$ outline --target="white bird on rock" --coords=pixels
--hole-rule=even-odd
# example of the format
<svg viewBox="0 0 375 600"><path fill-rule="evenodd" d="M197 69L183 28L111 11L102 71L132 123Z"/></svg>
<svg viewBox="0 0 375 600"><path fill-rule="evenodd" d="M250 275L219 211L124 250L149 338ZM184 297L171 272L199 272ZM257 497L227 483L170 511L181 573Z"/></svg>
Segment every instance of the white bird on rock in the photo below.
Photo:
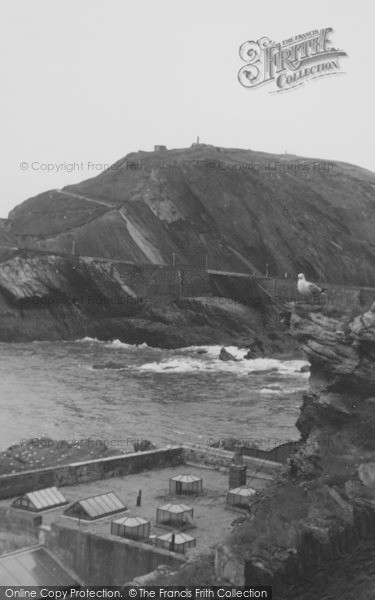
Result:
<svg viewBox="0 0 375 600"><path fill-rule="evenodd" d="M298 290L301 295L310 297L318 295L326 291L326 288L321 288L315 284L306 280L304 274L300 273L298 276L298 281L297 286Z"/></svg>

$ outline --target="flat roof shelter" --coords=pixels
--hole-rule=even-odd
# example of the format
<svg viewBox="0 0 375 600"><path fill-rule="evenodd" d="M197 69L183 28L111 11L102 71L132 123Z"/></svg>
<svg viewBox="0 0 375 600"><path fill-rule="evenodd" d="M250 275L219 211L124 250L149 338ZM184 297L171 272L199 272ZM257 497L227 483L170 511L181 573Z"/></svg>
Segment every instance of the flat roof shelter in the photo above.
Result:
<svg viewBox="0 0 375 600"><path fill-rule="evenodd" d="M226 500L227 506L249 507L251 499L255 496L256 492L254 489L248 487L242 486L243 487L234 488L228 491L226 495Z"/></svg>
<svg viewBox="0 0 375 600"><path fill-rule="evenodd" d="M111 534L122 537L131 539L138 540L149 538L150 534L150 522L143 518L139 517L124 517L126 518L119 519L111 522Z"/></svg>
<svg viewBox="0 0 375 600"><path fill-rule="evenodd" d="M199 477L192 475L188 474L186 475L178 475L173 477L169 479L169 492L176 495L183 494L198 494L202 493L203 489L203 480Z"/></svg>
<svg viewBox="0 0 375 600"><path fill-rule="evenodd" d="M156 538L156 547L160 547L165 549L179 553L185 553L187 549L196 546L196 539L190 536L185 533L175 533L169 532L165 534Z"/></svg>
<svg viewBox="0 0 375 600"><path fill-rule="evenodd" d="M113 492L109 492L109 493L77 501L64 511L64 515L79 519L88 520L93 520L101 518L105 516L128 510L122 502Z"/></svg>
<svg viewBox="0 0 375 600"><path fill-rule="evenodd" d="M12 506L16 508L20 508L29 511L38 512L68 504L68 502L60 491L56 487L52 487L26 493L13 501Z"/></svg>
<svg viewBox="0 0 375 600"><path fill-rule="evenodd" d="M181 504L175 504L169 503L157 508L157 512L156 519L157 523L176 526L181 527L188 525L194 526L193 517L193 509L187 505Z"/></svg>

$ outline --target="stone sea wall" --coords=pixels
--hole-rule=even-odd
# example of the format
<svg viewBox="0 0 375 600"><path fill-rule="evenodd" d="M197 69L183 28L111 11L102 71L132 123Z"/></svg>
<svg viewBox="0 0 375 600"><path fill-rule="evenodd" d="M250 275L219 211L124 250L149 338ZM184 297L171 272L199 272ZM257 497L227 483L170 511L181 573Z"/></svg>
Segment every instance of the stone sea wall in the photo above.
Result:
<svg viewBox="0 0 375 600"><path fill-rule="evenodd" d="M124 476L145 470L156 469L183 464L184 460L184 452L182 447L173 448L134 453L82 462L50 468L35 469L18 473L0 476L0 499L11 498L31 491L54 486L60 487L98 480L111 477Z"/></svg>

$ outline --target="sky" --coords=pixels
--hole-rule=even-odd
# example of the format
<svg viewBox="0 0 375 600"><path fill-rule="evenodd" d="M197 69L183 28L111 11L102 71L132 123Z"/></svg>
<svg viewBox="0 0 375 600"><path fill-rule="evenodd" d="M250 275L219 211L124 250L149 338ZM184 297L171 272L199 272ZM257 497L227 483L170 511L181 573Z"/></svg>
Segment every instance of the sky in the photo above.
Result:
<svg viewBox="0 0 375 600"><path fill-rule="evenodd" d="M349 162L375 171L374 132L375 99L373 37L375 4L366 0L313 0L182 0L2 0L0 11L0 52L2 93L0 98L2 187L0 202L0 217L5 217L16 204L41 192L75 183L99 174L105 167L133 151L153 149L154 144L164 144L169 148L189 147L199 135L201 142L227 147L236 147L275 153L287 152L308 157ZM276 85L268 84L252 89L245 88L238 82L238 71L244 64L239 55L239 48L244 42L267 37L276 42L313 30L333 27L332 41L334 46L346 52L348 57L339 59L342 74L314 80L287 92L273 93Z"/></svg>

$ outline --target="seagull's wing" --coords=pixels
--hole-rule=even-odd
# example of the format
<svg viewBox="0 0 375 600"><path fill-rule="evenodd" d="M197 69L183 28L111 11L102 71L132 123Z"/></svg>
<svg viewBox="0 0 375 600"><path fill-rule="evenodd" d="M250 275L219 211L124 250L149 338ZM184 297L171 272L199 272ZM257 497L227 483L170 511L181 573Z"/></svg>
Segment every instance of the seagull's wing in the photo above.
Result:
<svg viewBox="0 0 375 600"><path fill-rule="evenodd" d="M307 282L308 289L311 294L318 294L322 291L321 288L314 284L310 282Z"/></svg>

